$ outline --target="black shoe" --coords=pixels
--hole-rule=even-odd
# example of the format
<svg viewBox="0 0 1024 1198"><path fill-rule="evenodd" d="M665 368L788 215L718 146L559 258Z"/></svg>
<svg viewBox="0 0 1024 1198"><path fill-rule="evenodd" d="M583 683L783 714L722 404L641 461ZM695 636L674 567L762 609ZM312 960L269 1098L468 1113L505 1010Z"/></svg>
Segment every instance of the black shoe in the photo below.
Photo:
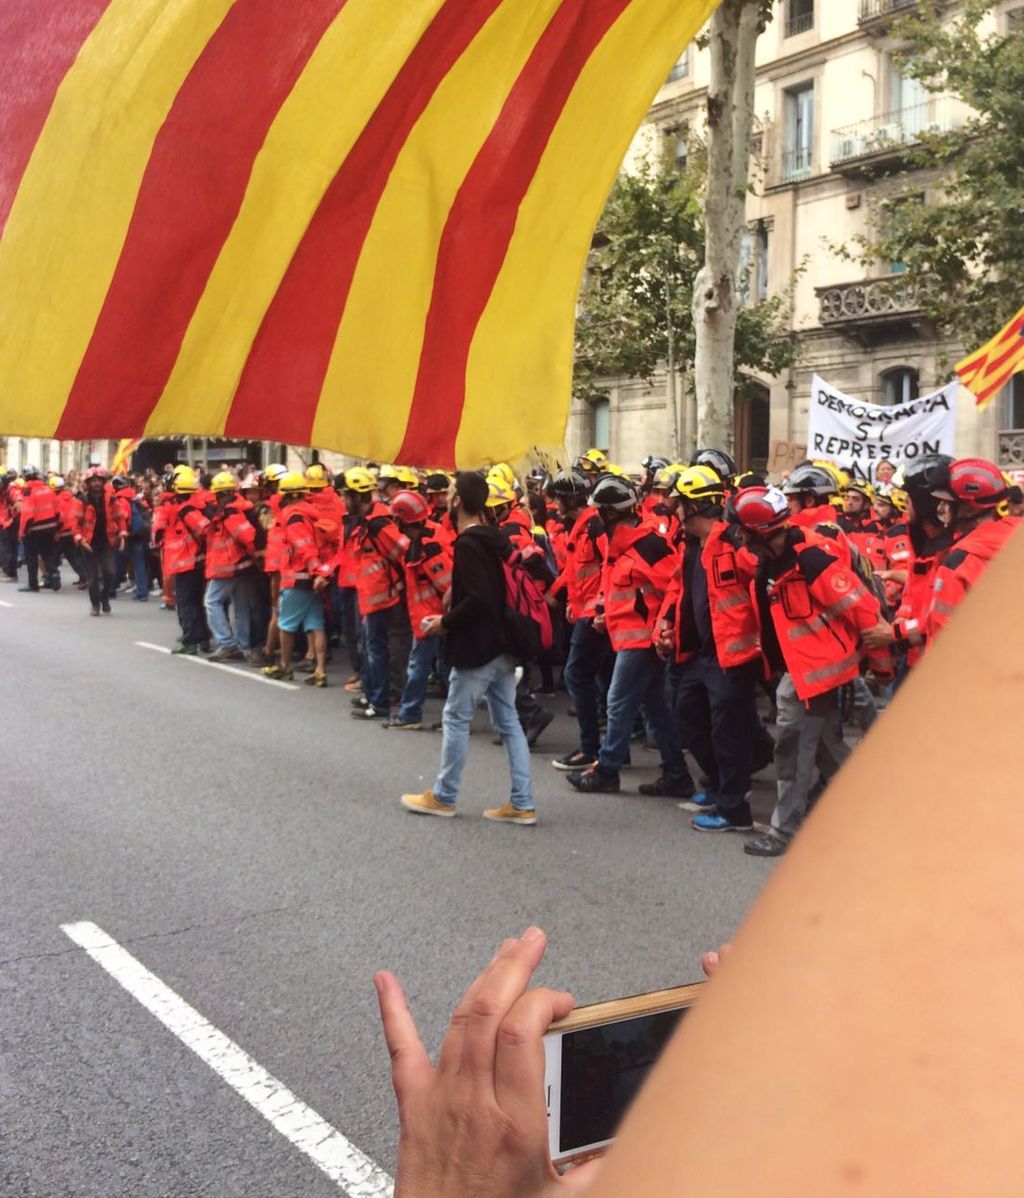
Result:
<svg viewBox="0 0 1024 1198"><path fill-rule="evenodd" d="M369 706L369 700L363 695L359 695L354 697L350 700L351 704L354 708L365 708Z"/></svg>
<svg viewBox="0 0 1024 1198"><path fill-rule="evenodd" d="M778 837L772 835L768 835L747 841L744 845L744 851L747 855L762 857L778 857L784 854L788 847L787 843Z"/></svg>
<svg viewBox="0 0 1024 1198"><path fill-rule="evenodd" d="M576 750L567 755L553 760L551 764L558 770L570 772L581 772L597 766L597 757L580 750Z"/></svg>
<svg viewBox="0 0 1024 1198"><path fill-rule="evenodd" d="M363 720L378 720L389 721L389 713L386 711L380 711L369 705L354 709L350 714L352 719Z"/></svg>
<svg viewBox="0 0 1024 1198"><path fill-rule="evenodd" d="M620 779L617 771L607 771L598 766L593 768L582 772L568 774L568 782L577 791L581 793L620 793Z"/></svg>
<svg viewBox="0 0 1024 1198"><path fill-rule="evenodd" d="M102 610L104 614L111 614L111 609L109 601L103 601L101 605Z"/></svg>
<svg viewBox="0 0 1024 1198"><path fill-rule="evenodd" d="M542 709L529 723L525 731L528 747L533 748L543 731L550 725L554 718L554 713Z"/></svg>
<svg viewBox="0 0 1024 1198"><path fill-rule="evenodd" d="M646 796L681 798L692 798L695 793L695 789L692 779L687 775L680 775L672 776L661 773L654 782L643 784L638 787L639 793Z"/></svg>
<svg viewBox="0 0 1024 1198"><path fill-rule="evenodd" d="M40 589L38 585L34 587L27 585L18 588L20 593L39 593Z"/></svg>

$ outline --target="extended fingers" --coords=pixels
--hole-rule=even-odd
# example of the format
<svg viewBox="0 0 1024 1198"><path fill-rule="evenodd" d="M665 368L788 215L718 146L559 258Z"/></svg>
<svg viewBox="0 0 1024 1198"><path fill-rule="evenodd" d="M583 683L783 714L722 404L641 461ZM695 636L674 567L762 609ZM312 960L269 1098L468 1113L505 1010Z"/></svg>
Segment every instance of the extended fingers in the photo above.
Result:
<svg viewBox="0 0 1024 1198"><path fill-rule="evenodd" d="M400 1103L408 1089L431 1073L431 1065L407 1005L403 989L397 978L383 971L374 976L384 1034L392 1063L392 1075L393 1085Z"/></svg>
<svg viewBox="0 0 1024 1198"><path fill-rule="evenodd" d="M521 1127L534 1127L543 1135L546 1127L546 1111L544 1098L545 1057L543 1037L552 1023L564 1018L571 1012L575 1004L571 993L537 988L528 992L518 999L501 1022L497 1031L494 1067L496 1098L501 1109L516 1120Z"/></svg>

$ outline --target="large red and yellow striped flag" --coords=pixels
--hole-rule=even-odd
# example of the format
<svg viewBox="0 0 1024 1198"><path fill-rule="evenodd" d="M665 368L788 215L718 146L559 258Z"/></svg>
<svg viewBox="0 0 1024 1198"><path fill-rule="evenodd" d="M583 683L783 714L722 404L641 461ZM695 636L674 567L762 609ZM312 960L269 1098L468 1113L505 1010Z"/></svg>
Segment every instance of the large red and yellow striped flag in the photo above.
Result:
<svg viewBox="0 0 1024 1198"><path fill-rule="evenodd" d="M956 364L955 371L962 383L974 395L978 409L984 409L995 395L1001 390L1013 375L1024 369L1024 308L1022 308L1009 323L983 347Z"/></svg>
<svg viewBox="0 0 1024 1198"><path fill-rule="evenodd" d="M715 7L715 0L2 0L0 50L5 66L0 96L0 433L78 439L194 434L278 440L378 458L473 466L562 442L568 410L575 297L592 230L630 138L671 65Z"/></svg>

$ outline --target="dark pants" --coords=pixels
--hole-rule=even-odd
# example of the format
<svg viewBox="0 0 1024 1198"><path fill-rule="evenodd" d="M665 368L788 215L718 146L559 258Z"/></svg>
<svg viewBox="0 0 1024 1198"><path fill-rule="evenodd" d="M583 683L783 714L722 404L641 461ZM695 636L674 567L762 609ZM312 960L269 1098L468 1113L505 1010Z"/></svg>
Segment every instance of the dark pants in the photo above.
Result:
<svg viewBox="0 0 1024 1198"><path fill-rule="evenodd" d="M76 544L73 535L69 533L58 537L56 559L58 569L62 555L81 582L85 577L84 565L82 561L82 552Z"/></svg>
<svg viewBox="0 0 1024 1198"><path fill-rule="evenodd" d="M665 666L653 647L645 649L625 649L615 653L615 664L607 704L607 729L597 760L602 770L617 773L626 762L635 721L642 707L650 731L660 753L663 774L674 779L688 777L677 728L668 707L665 679Z"/></svg>
<svg viewBox="0 0 1024 1198"><path fill-rule="evenodd" d="M580 619L573 627L568 656L563 674L567 689L574 703L579 730L579 749L589 756L596 757L600 746L599 712L600 696L607 693L615 662L615 655L606 634L594 632L592 619Z"/></svg>
<svg viewBox="0 0 1024 1198"><path fill-rule="evenodd" d="M759 671L757 662L723 672L715 659L696 656L678 667L674 712L682 734L684 748L689 748L708 780L708 794L713 797L720 814L735 824L750 825L751 813L747 796L750 787L751 755L751 732L756 721L756 687Z"/></svg>
<svg viewBox="0 0 1024 1198"><path fill-rule="evenodd" d="M5 528L0 529L0 568L7 577L13 579L17 579L18 559L18 530L17 523L15 522Z"/></svg>
<svg viewBox="0 0 1024 1198"><path fill-rule="evenodd" d="M365 651L362 674L363 690L370 705L378 711L385 712L390 711L390 691L391 661L389 632L395 608L368 613L364 618L365 636Z"/></svg>
<svg viewBox="0 0 1024 1198"><path fill-rule="evenodd" d="M108 604L114 581L114 550L109 544L103 543L91 552L83 550L90 602L94 610L99 610L101 603Z"/></svg>
<svg viewBox="0 0 1024 1198"><path fill-rule="evenodd" d="M363 667L361 644L362 640L356 588L350 587L343 587L335 585L332 589L331 600L336 624L348 655L353 674L360 675Z"/></svg>
<svg viewBox="0 0 1024 1198"><path fill-rule="evenodd" d="M38 563L41 558L43 562L45 575L44 581L50 583L56 571L56 547L54 531L52 529L41 531L27 531L23 539L29 588L39 590Z"/></svg>
<svg viewBox="0 0 1024 1198"><path fill-rule="evenodd" d="M176 609L182 634L182 643L186 645L199 645L211 639L205 613L204 600L205 585L204 563L200 562L190 571L175 575Z"/></svg>
<svg viewBox="0 0 1024 1198"><path fill-rule="evenodd" d="M126 544L125 553L131 567L136 590L136 598L141 600L148 599L149 589L146 558L146 546L143 539L140 535L139 537L128 537Z"/></svg>

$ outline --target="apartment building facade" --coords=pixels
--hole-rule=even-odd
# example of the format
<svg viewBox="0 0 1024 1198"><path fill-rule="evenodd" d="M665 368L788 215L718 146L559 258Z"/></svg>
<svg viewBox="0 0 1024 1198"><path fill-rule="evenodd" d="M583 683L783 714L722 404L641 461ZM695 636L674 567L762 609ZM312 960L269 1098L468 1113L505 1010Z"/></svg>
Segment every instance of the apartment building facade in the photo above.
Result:
<svg viewBox="0 0 1024 1198"><path fill-rule="evenodd" d="M752 397L736 404L736 455L743 465L764 466L771 441L801 442L806 439L811 377L816 373L852 397L876 403L896 403L925 394L945 382L963 347L939 338L921 308L919 282L903 277L900 263L877 263L867 270L842 259L831 249L866 231L871 202L894 185L884 175L905 162L907 148L926 130L956 128L969 114L955 98L930 94L898 68L891 20L915 0L782 0L757 46L754 153L756 192L748 198L745 255L752 299L782 290L800 267L792 325L801 342L801 364L781 377L751 379ZM568 438L570 450L597 443L626 465L671 447L677 420L683 447L693 444L695 415L689 403L671 412L664 374L649 385L634 379L609 379L605 400L574 404ZM691 137L702 127L710 66L708 51L693 45L686 50L658 94L624 164L655 151L683 164ZM1019 376L1000 398L979 414L970 395L961 390L958 406L957 453L985 455L1015 469L1024 466L1024 377ZM1003 29L1024 20L1024 4L997 4L990 20ZM921 176L920 194L924 203L938 180Z"/></svg>

